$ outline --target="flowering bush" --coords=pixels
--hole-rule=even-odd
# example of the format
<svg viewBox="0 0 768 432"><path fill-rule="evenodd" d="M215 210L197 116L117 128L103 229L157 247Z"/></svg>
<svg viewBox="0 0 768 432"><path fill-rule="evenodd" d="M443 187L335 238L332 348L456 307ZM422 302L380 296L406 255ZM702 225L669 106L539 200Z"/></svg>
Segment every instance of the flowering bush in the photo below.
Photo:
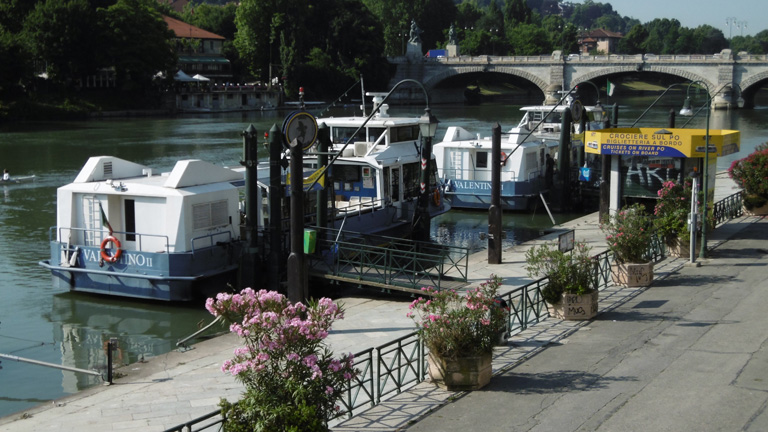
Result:
<svg viewBox="0 0 768 432"><path fill-rule="evenodd" d="M233 404L222 399L222 412L226 419L225 431L327 431L327 421L340 414L340 407L336 403L341 397L345 384L356 375L351 354L336 359L323 341L335 320L343 318L343 310L329 299L324 298L305 305L301 303L291 304L285 296L276 292L246 288L238 294L219 293L215 300L209 297L205 307L215 316L220 316L231 325L229 330L243 338L245 346L235 350L234 357L223 364L222 370L234 376L247 387L243 399Z"/></svg>
<svg viewBox="0 0 768 432"><path fill-rule="evenodd" d="M744 201L745 207L750 210L756 207L761 207L768 202L768 143L764 143L756 147L755 151L745 158L734 161L731 165L728 171L730 177L743 189L745 194Z"/></svg>
<svg viewBox="0 0 768 432"><path fill-rule="evenodd" d="M500 304L500 300L496 298L501 279L492 275L488 281L462 295L453 290L437 290L431 287L421 288L429 297L420 297L412 302L409 307L411 311L407 315L415 320L420 335L431 354L448 359L491 352L505 326L505 311Z"/></svg>
<svg viewBox="0 0 768 432"><path fill-rule="evenodd" d="M634 204L606 217L601 225L601 229L606 233L606 239L608 247L614 254L617 261L621 263L645 263L649 261L647 256L652 237L652 219L641 204Z"/></svg>
<svg viewBox="0 0 768 432"><path fill-rule="evenodd" d="M535 246L526 252L527 271L530 277L537 277L548 276L548 283L542 290L543 299L552 305L560 302L564 293L583 295L588 293L594 289L595 271L596 262L589 255L590 248L583 242L576 242L572 253L565 253L559 250L557 243Z"/></svg>
<svg viewBox="0 0 768 432"><path fill-rule="evenodd" d="M690 243L690 232L687 221L691 208L692 180L688 177L681 183L677 183L673 181L668 181L663 183L662 188L658 190L657 194L659 198L654 208L654 226L658 235L662 237L667 243L675 239L684 244Z"/></svg>

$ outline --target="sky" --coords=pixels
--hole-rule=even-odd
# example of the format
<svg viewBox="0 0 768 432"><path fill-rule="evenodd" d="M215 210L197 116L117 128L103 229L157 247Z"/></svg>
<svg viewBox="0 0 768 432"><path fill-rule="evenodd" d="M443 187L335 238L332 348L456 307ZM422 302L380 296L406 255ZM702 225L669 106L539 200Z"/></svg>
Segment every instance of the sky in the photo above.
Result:
<svg viewBox="0 0 768 432"><path fill-rule="evenodd" d="M726 38L730 36L753 35L763 30L768 30L768 1L764 0L595 0L600 3L610 3L618 14L635 18L645 23L657 18L677 19L683 27L693 28L706 24L710 25L722 31ZM729 17L734 24L729 27L725 22ZM575 3L583 3L583 0L571 0ZM746 22L746 28L736 25Z"/></svg>

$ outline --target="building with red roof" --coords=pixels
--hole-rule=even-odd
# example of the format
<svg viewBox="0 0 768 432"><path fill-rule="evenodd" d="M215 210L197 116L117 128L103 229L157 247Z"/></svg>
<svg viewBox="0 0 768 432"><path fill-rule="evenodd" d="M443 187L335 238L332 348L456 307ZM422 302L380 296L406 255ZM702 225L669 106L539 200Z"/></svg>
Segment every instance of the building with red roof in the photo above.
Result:
<svg viewBox="0 0 768 432"><path fill-rule="evenodd" d="M580 34L578 41L580 54L588 54L594 51L609 54L615 52L618 41L624 36L620 33L614 32L602 29L596 29Z"/></svg>
<svg viewBox="0 0 768 432"><path fill-rule="evenodd" d="M224 56L222 51L225 38L221 36L168 16L163 16L170 30L174 32L176 38L177 52L179 60L178 68L189 76L202 75L214 82L224 82L232 80L231 66L229 60Z"/></svg>

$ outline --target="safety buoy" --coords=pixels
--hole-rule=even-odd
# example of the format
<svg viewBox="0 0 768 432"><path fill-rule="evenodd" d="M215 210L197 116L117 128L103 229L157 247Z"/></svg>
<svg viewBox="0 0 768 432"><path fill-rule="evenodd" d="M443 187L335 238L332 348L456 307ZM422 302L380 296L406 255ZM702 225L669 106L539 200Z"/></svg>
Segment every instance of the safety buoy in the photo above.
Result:
<svg viewBox="0 0 768 432"><path fill-rule="evenodd" d="M504 166L506 165L507 157L505 153L503 152L501 152L501 165Z"/></svg>
<svg viewBox="0 0 768 432"><path fill-rule="evenodd" d="M441 198L440 192L438 188L436 188L433 193L433 201L436 206L440 206Z"/></svg>
<svg viewBox="0 0 768 432"><path fill-rule="evenodd" d="M100 254L103 260L109 263L114 263L118 261L122 253L120 241L115 237L110 235L103 240L100 247ZM113 243L116 250L114 255L109 255L106 250L106 248L109 243Z"/></svg>

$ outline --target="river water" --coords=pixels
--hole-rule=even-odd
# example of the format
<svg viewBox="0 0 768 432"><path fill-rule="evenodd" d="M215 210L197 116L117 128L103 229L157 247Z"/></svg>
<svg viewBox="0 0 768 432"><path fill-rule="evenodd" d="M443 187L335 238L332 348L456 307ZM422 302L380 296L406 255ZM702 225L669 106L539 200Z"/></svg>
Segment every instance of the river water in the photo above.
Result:
<svg viewBox="0 0 768 432"><path fill-rule="evenodd" d="M0 219L0 353L85 369L97 368L106 364L104 345L111 338L118 338L117 361L127 364L174 350L176 341L191 334L212 318L201 305L169 305L62 292L52 289L49 273L36 263L48 257L49 228L55 224L56 188L72 181L89 156L112 155L163 170L169 170L178 159L197 158L227 166L237 165L242 153L241 132L252 123L261 135L274 124L281 125L287 112L273 111L182 116L170 118L138 118L68 122L53 122L0 125L0 164L14 175L36 175L35 182L1 186ZM101 383L100 378L0 358L0 416L9 415ZM434 106L433 113L440 121L439 139L447 126L456 125L489 136L496 121L505 129L515 126L521 116L518 105L491 104L469 107ZM757 109L712 113L710 128L742 130L741 152L718 160L718 169L726 169L732 160L745 156L757 145L768 140L768 101L758 101ZM479 233L487 231L487 212L453 211L432 222L432 237L443 242L480 249L486 246ZM543 210L536 214L504 214L505 246L532 239L553 225ZM628 126L656 97L636 97L620 101L620 126ZM678 110L683 101L670 97L670 101L652 110L638 126L666 126L670 107ZM392 108L392 114L422 115L422 108ZM555 214L556 223L561 223L577 215ZM704 128L704 116L691 122L690 127Z"/></svg>

